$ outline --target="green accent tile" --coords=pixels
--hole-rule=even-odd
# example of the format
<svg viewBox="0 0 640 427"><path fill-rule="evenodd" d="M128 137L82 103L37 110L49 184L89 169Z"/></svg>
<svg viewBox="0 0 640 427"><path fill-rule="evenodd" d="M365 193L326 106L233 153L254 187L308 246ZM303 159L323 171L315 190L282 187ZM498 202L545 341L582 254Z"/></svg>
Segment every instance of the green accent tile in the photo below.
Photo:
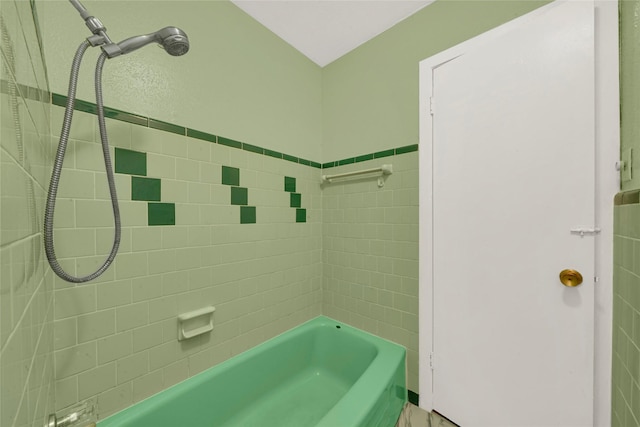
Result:
<svg viewBox="0 0 640 427"><path fill-rule="evenodd" d="M302 209L298 208L297 210L296 208L296 222L299 223L305 223L306 221L306 209Z"/></svg>
<svg viewBox="0 0 640 427"><path fill-rule="evenodd" d="M290 193L290 207L294 207L299 208L301 207L301 194L299 193Z"/></svg>
<svg viewBox="0 0 640 427"><path fill-rule="evenodd" d="M186 128L181 126L149 118L149 122L148 126L151 128L160 130L181 135L186 135Z"/></svg>
<svg viewBox="0 0 640 427"><path fill-rule="evenodd" d="M265 149L264 152L265 155L272 157L281 159L283 158L283 154L279 152L267 149Z"/></svg>
<svg viewBox="0 0 640 427"><path fill-rule="evenodd" d="M344 165L351 164L355 163L355 158L346 158L348 159L343 159L337 162L338 167L339 166Z"/></svg>
<svg viewBox="0 0 640 427"><path fill-rule="evenodd" d="M322 169L332 168L332 167L336 166L336 162L328 162L323 164L322 165Z"/></svg>
<svg viewBox="0 0 640 427"><path fill-rule="evenodd" d="M408 398L409 402L417 406L419 405L419 397L418 393L416 393L410 390L408 390Z"/></svg>
<svg viewBox="0 0 640 427"><path fill-rule="evenodd" d="M67 100L67 96L61 94L53 93L51 99L52 104L58 106L65 107L66 105Z"/></svg>
<svg viewBox="0 0 640 427"><path fill-rule="evenodd" d="M161 179L137 177L133 176L131 180L131 190L132 200L153 201L161 201Z"/></svg>
<svg viewBox="0 0 640 427"><path fill-rule="evenodd" d="M104 108L105 117L125 122L144 126L148 126L148 118L146 117L129 113L112 108L108 107Z"/></svg>
<svg viewBox="0 0 640 427"><path fill-rule="evenodd" d="M163 225L175 225L175 203L148 203L148 226Z"/></svg>
<svg viewBox="0 0 640 427"><path fill-rule="evenodd" d="M147 162L146 153L129 150L115 147L115 172L125 174L147 176Z"/></svg>
<svg viewBox="0 0 640 427"><path fill-rule="evenodd" d="M322 168L322 165L320 163L311 161L310 163L310 167L311 166L315 168L320 169Z"/></svg>
<svg viewBox="0 0 640 427"><path fill-rule="evenodd" d="M292 177L285 176L284 181L284 191L289 192L295 192L296 190L296 178Z"/></svg>
<svg viewBox="0 0 640 427"><path fill-rule="evenodd" d="M238 168L230 167L226 166L222 166L222 184L236 186L240 186L239 176L240 172Z"/></svg>
<svg viewBox="0 0 640 427"><path fill-rule="evenodd" d="M264 154L264 149L260 147L245 143L243 143L242 146L243 150L251 152L260 154Z"/></svg>
<svg viewBox="0 0 640 427"><path fill-rule="evenodd" d="M371 160L374 158L374 154L372 153L370 154L362 155L355 158L355 162L361 162Z"/></svg>
<svg viewBox="0 0 640 427"><path fill-rule="evenodd" d="M298 160L300 164L306 165L307 166L311 166L311 161L300 158Z"/></svg>
<svg viewBox="0 0 640 427"><path fill-rule="evenodd" d="M241 224L245 224L256 223L256 207L254 206L241 206L240 209L240 222Z"/></svg>
<svg viewBox="0 0 640 427"><path fill-rule="evenodd" d="M38 88L29 86L25 94L26 94L26 98L29 99L38 101L40 98L40 91Z"/></svg>
<svg viewBox="0 0 640 427"><path fill-rule="evenodd" d="M297 157L285 154L283 154L283 159L296 163L298 163L298 159L299 160Z"/></svg>
<svg viewBox="0 0 640 427"><path fill-rule="evenodd" d="M189 137L190 137L215 143L217 142L217 139L216 135L211 134L192 129L188 128L186 130L188 138Z"/></svg>
<svg viewBox="0 0 640 427"><path fill-rule="evenodd" d="M243 187L231 187L231 205L248 205L248 189Z"/></svg>
<svg viewBox="0 0 640 427"><path fill-rule="evenodd" d="M218 142L219 144L231 147L240 149L242 148L242 144L241 142L226 138L222 137L218 137Z"/></svg>
<svg viewBox="0 0 640 427"><path fill-rule="evenodd" d="M74 108L75 110L89 113L93 114L97 114L97 108L96 104L89 102L77 99L76 99Z"/></svg>
<svg viewBox="0 0 640 427"><path fill-rule="evenodd" d="M396 154L402 154L411 152L418 151L418 144L413 144L415 145L411 145L400 147L395 149Z"/></svg>
<svg viewBox="0 0 640 427"><path fill-rule="evenodd" d="M388 149L390 150L386 150L374 153L374 158L380 158L385 157L392 156L395 154L395 150L393 149Z"/></svg>

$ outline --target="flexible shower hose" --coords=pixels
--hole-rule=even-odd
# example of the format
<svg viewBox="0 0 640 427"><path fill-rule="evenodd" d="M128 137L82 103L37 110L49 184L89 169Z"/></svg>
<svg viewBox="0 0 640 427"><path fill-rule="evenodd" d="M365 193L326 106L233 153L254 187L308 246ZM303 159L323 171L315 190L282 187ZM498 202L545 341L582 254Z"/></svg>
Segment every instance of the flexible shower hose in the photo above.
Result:
<svg viewBox="0 0 640 427"><path fill-rule="evenodd" d="M53 229L56 198L65 154L69 137L74 107L79 70L83 55L90 45L89 41L84 41L78 48L74 57L70 74L68 94L60 139L55 159L47 197L44 222L44 242L47 258L52 269L63 280L74 283L84 283L99 277L111 264L115 258L119 247L121 236L121 223L114 177L109 151L109 147L105 122L102 91L102 71L104 63L107 57L105 53L101 54L97 61L95 73L95 88L99 127L105 166L110 194L115 226L114 240L111 251L104 263L94 272L82 277L76 277L66 273L57 260L54 246Z"/></svg>

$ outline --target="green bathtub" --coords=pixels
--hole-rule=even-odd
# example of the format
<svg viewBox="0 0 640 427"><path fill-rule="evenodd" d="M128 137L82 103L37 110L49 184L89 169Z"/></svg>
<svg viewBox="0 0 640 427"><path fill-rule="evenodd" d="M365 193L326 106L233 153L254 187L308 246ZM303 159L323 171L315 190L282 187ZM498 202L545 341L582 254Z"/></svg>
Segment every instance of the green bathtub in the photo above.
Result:
<svg viewBox="0 0 640 427"><path fill-rule="evenodd" d="M405 376L405 348L330 319L320 316L118 413L98 423L98 427L208 427L229 426L274 427L303 427L307 426L328 427L393 427L407 399Z"/></svg>

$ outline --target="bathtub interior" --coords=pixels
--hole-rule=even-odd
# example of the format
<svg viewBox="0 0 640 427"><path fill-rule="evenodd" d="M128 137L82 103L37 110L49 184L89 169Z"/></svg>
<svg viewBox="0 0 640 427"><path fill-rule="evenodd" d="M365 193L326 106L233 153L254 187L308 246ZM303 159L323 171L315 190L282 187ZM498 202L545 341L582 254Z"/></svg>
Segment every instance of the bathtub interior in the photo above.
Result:
<svg viewBox="0 0 640 427"><path fill-rule="evenodd" d="M100 422L99 427L130 427L143 425L164 426L188 425L193 426L312 426L317 424L338 406L345 397L380 358L380 348L375 339L363 339L362 332L345 326L325 317L320 317L258 346ZM404 352L402 364L404 386Z"/></svg>

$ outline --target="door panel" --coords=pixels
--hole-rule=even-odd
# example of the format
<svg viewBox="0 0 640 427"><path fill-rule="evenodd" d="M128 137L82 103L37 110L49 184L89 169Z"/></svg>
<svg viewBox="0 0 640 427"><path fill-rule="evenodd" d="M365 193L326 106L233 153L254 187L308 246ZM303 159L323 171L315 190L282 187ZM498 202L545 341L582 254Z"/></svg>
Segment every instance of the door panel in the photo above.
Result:
<svg viewBox="0 0 640 427"><path fill-rule="evenodd" d="M433 269L434 333L433 407L461 426L592 426L593 384L593 349L594 237L571 234L572 227L594 227L594 29L593 3L571 2L559 6L496 39L433 70ZM581 272L585 283L572 289L562 285L557 275L567 267Z"/></svg>

